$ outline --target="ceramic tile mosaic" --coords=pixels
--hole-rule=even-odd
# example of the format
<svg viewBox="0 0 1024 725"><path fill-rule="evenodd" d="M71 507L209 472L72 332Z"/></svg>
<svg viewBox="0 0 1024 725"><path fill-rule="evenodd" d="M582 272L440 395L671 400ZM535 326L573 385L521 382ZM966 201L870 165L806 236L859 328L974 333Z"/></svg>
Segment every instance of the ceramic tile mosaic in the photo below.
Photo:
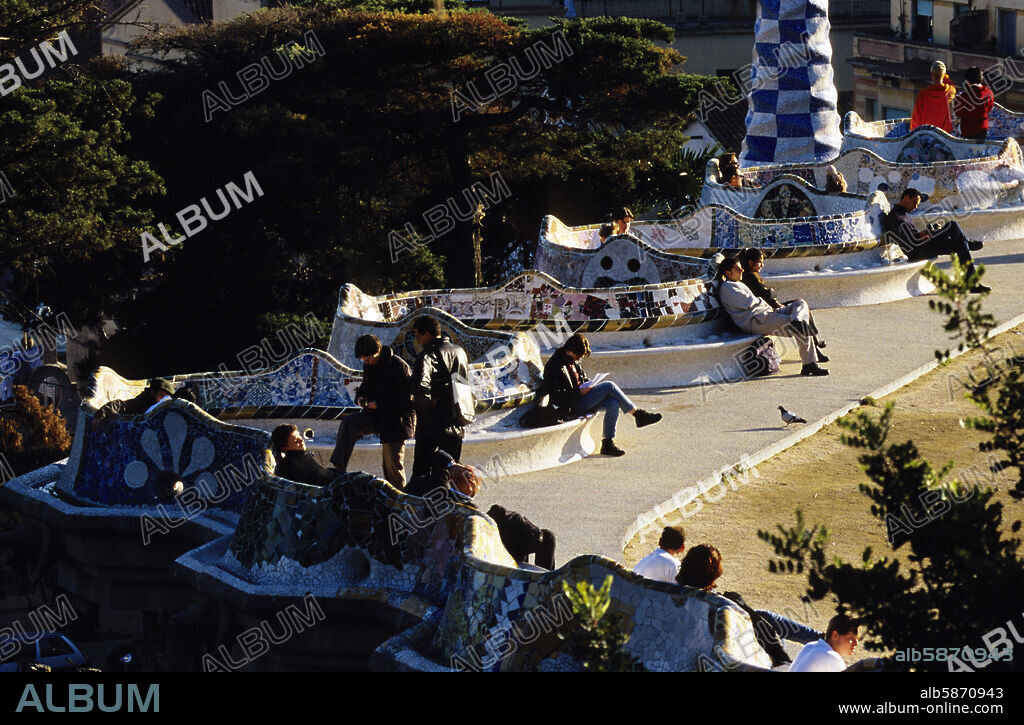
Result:
<svg viewBox="0 0 1024 725"><path fill-rule="evenodd" d="M843 135L857 136L868 138L900 138L910 133L910 118L874 121L869 122L864 120L855 112L851 111L843 119ZM1024 113L1014 112L996 103L989 114L989 126L986 141L1001 141L1007 138L1015 138L1024 136ZM954 117L954 130L959 132L959 119Z"/></svg>
<svg viewBox="0 0 1024 725"><path fill-rule="evenodd" d="M93 414L85 409L79 417L68 464L62 472L58 485L64 491L86 501L109 506L155 505L160 502L155 489L157 474L168 470L212 506L237 512L255 481L273 470L268 433L223 423L186 401L172 401L142 416L110 418L100 429L93 429Z"/></svg>
<svg viewBox="0 0 1024 725"><path fill-rule="evenodd" d="M940 142L956 153L977 145L955 140L946 134L928 129L919 129L909 136L896 140L878 140L874 144L891 157L888 161L873 150L862 148L845 149L832 163L765 166L740 170L744 180L758 186L767 185L789 175L814 176L816 185L824 186L828 166L833 165L845 177L850 195L869 194L876 191L884 193L890 205L898 202L903 189L911 185L929 196L928 205L937 205L949 210L965 210L996 208L1015 208L1021 205L1021 182L1024 178L1024 167L1020 148L1014 139L1006 139L1001 146L994 144L983 145L994 155L930 163L902 163L895 161L903 154L919 154L930 142ZM716 162L713 168L709 163L709 175L713 182L718 178Z"/></svg>
<svg viewBox="0 0 1024 725"><path fill-rule="evenodd" d="M441 498L431 500L408 496L365 473L350 473L321 489L267 477L250 497L229 548L213 566L195 566L225 582L245 582L246 591L378 599L411 612L417 600L424 622L384 646L385 653L413 669L530 670L576 670L580 666L564 653L557 634L566 630L570 612L561 584L585 579L600 585L608 573L614 577L612 610L626 614L633 629L628 649L651 670L698 670L701 655L726 665L753 668L769 667L767 655L755 644L750 620L734 605L716 595L644 579L600 556L579 557L549 574L519 570L505 550L493 521L479 511Z"/></svg>
<svg viewBox="0 0 1024 725"><path fill-rule="evenodd" d="M568 287L540 271L532 270L517 275L495 287L470 289L448 289L408 292L371 297L349 284L342 287L332 340L340 325L349 323L357 314L369 315L362 320L379 324L406 324L405 316L425 307L438 308L476 329L533 331L541 327L579 332L606 332L696 325L703 322L722 318L721 307L704 279L692 279L658 284L607 289Z"/></svg>
<svg viewBox="0 0 1024 725"><path fill-rule="evenodd" d="M546 226L556 224L567 230L556 218L548 216L542 226L534 265L536 269L574 286L602 288L639 286L691 279L711 280L713 271L709 262L704 259L660 252L632 235L612 236L598 249L584 249L549 241L550 236L557 239L557 235L549 234ZM562 236L576 236L571 233Z"/></svg>
<svg viewBox="0 0 1024 725"><path fill-rule="evenodd" d="M838 93L833 82L832 51L827 0L761 0L757 5L757 17L754 28L754 44L745 138L742 143L740 158L744 165L826 160L837 155L841 138L837 108Z"/></svg>

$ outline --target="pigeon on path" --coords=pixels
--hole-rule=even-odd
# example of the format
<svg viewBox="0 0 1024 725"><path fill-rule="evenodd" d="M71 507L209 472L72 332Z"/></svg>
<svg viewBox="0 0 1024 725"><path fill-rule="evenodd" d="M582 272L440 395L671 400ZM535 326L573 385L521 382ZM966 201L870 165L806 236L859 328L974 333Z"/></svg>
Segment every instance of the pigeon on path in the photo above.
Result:
<svg viewBox="0 0 1024 725"><path fill-rule="evenodd" d="M797 423L806 423L808 422L780 405L778 408L781 414L782 419L786 426Z"/></svg>

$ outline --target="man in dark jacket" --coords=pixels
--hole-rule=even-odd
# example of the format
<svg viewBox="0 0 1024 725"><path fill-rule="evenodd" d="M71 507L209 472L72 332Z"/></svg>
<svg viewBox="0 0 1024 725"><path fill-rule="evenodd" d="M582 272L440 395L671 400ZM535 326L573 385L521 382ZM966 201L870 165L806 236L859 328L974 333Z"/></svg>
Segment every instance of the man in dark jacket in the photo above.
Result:
<svg viewBox="0 0 1024 725"><path fill-rule="evenodd" d="M900 201L892 207L891 211L882 217L882 226L884 233L884 242L897 244L911 260L929 259L948 254L955 254L962 265L973 269L973 261L971 250L981 249L982 242L967 241L958 223L950 221L943 226L934 225L925 231L918 231L909 218L909 214L917 209L922 200L928 200L916 188L908 187L903 191ZM977 284L970 292L979 293L991 291L987 285Z"/></svg>
<svg viewBox="0 0 1024 725"><path fill-rule="evenodd" d="M322 467L306 449L305 441L295 425L284 424L275 428L271 435L271 444L277 463L274 475L292 481L313 485L323 486L337 478L342 473L334 469Z"/></svg>
<svg viewBox="0 0 1024 725"><path fill-rule="evenodd" d="M442 449L457 461L461 456L465 427L454 420L452 374L468 382L468 359L464 349L452 343L448 337L441 335L440 324L436 318L423 316L414 320L413 329L416 341L423 349L417 358L412 377L413 395L418 415L412 477L428 474L434 452Z"/></svg>
<svg viewBox="0 0 1024 725"><path fill-rule="evenodd" d="M414 434L416 427L416 415L413 409L410 383L411 371L407 363L394 353L390 347L383 346L375 335L363 335L355 341L355 354L364 364L363 380L356 392L356 402L362 409L343 418L339 427L336 445L330 460L340 472L346 470L356 442L363 436L378 433L381 441L384 478L393 486L401 490L405 485L404 456L405 441Z"/></svg>

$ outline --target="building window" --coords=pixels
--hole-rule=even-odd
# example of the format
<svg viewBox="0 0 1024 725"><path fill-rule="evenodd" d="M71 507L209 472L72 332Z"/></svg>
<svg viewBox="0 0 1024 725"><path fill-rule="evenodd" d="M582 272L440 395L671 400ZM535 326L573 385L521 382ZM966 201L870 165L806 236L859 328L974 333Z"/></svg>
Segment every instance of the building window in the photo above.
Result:
<svg viewBox="0 0 1024 725"><path fill-rule="evenodd" d="M864 118L868 121L873 121L877 120L878 106L878 102L876 98L865 98L865 103L864 110L865 114Z"/></svg>
<svg viewBox="0 0 1024 725"><path fill-rule="evenodd" d="M953 6L954 13L954 17L957 17L964 12L968 12L969 6L970 5L958 3L954 3Z"/></svg>
<svg viewBox="0 0 1024 725"><path fill-rule="evenodd" d="M910 112L904 109L889 107L885 106L883 109L884 120L892 120L905 119L911 116Z"/></svg>
<svg viewBox="0 0 1024 725"><path fill-rule="evenodd" d="M1013 56L1017 54L1016 41L1016 12L1012 10L998 9L998 25L997 32L998 52L1005 56Z"/></svg>
<svg viewBox="0 0 1024 725"><path fill-rule="evenodd" d="M933 4L932 0L914 0L914 20L912 36L914 40L932 42L933 22Z"/></svg>

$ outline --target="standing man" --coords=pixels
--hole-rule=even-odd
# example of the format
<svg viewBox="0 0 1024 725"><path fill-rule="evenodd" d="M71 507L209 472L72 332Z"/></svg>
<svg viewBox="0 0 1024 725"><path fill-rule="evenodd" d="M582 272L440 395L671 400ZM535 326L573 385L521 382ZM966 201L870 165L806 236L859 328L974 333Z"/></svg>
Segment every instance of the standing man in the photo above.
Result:
<svg viewBox="0 0 1024 725"><path fill-rule="evenodd" d="M945 63L935 60L930 69L932 84L923 89L918 93L912 115L910 129L912 130L922 125L933 125L951 134L953 133L951 110L950 105L955 99L956 91L947 74Z"/></svg>
<svg viewBox="0 0 1024 725"><path fill-rule="evenodd" d="M404 458L404 442L416 432L416 415L412 405L411 372L409 365L373 335L362 335L356 341L354 351L363 364L363 380L356 392L356 402L362 409L342 418L331 460L339 471L345 472L355 444L362 436L378 433L382 444L382 460L384 479L401 491L405 485Z"/></svg>
<svg viewBox="0 0 1024 725"><path fill-rule="evenodd" d="M444 451L456 461L460 460L465 429L454 420L452 375L468 381L468 358L464 349L452 343L449 337L441 335L440 323L433 317L421 316L414 321L413 330L416 342L423 349L417 358L412 377L412 392L418 414L418 420L412 477L429 474L433 455L438 450Z"/></svg>
<svg viewBox="0 0 1024 725"><path fill-rule="evenodd" d="M965 73L965 92L957 96L954 103L954 112L960 119L960 136L973 141L982 142L986 140L989 127L989 115L994 105L994 96L992 92L984 82L983 71L977 66L971 66Z"/></svg>
<svg viewBox="0 0 1024 725"><path fill-rule="evenodd" d="M683 527L665 527L658 543L659 548L638 562L633 571L638 574L647 578L668 583L675 583L680 567L679 555L685 550L685 535Z"/></svg>
<svg viewBox="0 0 1024 725"><path fill-rule="evenodd" d="M852 656L858 643L858 635L859 623L847 615L836 615L829 621L824 638L805 645L789 668L788 672L841 672L848 667L842 658Z"/></svg>

